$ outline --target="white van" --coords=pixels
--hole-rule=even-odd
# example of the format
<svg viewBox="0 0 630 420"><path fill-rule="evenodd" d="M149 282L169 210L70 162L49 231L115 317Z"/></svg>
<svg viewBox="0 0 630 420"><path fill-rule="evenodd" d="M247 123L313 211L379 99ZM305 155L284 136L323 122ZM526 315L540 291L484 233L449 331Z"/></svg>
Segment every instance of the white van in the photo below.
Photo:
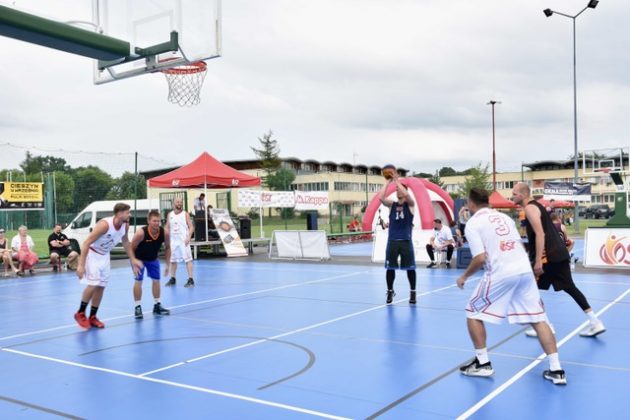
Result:
<svg viewBox="0 0 630 420"><path fill-rule="evenodd" d="M62 232L70 239L75 239L81 245L86 239L98 221L102 219L113 215L113 209L116 204L122 202L131 206L131 215L129 233L129 239L131 240L137 228L147 225L147 215L150 210L159 210L159 199L140 199L135 201L136 212L134 213L134 200L117 200L99 201L93 202L83 209L67 227ZM134 215L136 216L136 226L134 226Z"/></svg>

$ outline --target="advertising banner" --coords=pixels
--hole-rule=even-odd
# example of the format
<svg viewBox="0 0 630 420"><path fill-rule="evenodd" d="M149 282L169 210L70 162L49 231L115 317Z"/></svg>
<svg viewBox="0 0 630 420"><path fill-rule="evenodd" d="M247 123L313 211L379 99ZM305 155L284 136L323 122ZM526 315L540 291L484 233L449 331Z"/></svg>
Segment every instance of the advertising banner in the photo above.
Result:
<svg viewBox="0 0 630 420"><path fill-rule="evenodd" d="M590 228L586 230L585 241L585 252L584 267L622 268L630 270L630 228Z"/></svg>
<svg viewBox="0 0 630 420"><path fill-rule="evenodd" d="M39 182L0 182L0 210L44 210L43 189L43 183Z"/></svg>
<svg viewBox="0 0 630 420"><path fill-rule="evenodd" d="M257 208L261 207L266 208L293 208L295 205L295 197L293 191L270 191L248 190L241 189L243 190L238 190L238 207L245 208Z"/></svg>
<svg viewBox="0 0 630 420"><path fill-rule="evenodd" d="M591 202L591 184L588 183L584 184L575 184L567 182L544 182L544 198L548 200L577 201L584 201Z"/></svg>
<svg viewBox="0 0 630 420"><path fill-rule="evenodd" d="M220 238L229 257L247 256L248 254L233 223L228 210L226 209L212 209L211 212L213 221L215 225Z"/></svg>
<svg viewBox="0 0 630 420"><path fill-rule="evenodd" d="M328 192L316 191L307 192L303 191L295 191L295 210L301 211L302 210L324 210L328 209L329 201Z"/></svg>

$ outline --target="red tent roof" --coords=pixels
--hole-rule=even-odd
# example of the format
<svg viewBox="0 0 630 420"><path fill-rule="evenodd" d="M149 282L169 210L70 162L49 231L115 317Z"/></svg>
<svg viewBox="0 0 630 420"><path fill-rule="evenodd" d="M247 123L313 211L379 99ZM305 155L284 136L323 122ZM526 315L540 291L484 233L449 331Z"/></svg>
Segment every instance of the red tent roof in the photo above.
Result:
<svg viewBox="0 0 630 420"><path fill-rule="evenodd" d="M205 151L200 156L190 163L179 168L162 175L155 177L149 179L149 187L166 188L206 188L213 189L230 188L251 187L261 185L261 179L238 171L214 158Z"/></svg>
<svg viewBox="0 0 630 420"><path fill-rule="evenodd" d="M492 208L516 208L517 205L503 197L501 194L494 190L489 197L489 203Z"/></svg>

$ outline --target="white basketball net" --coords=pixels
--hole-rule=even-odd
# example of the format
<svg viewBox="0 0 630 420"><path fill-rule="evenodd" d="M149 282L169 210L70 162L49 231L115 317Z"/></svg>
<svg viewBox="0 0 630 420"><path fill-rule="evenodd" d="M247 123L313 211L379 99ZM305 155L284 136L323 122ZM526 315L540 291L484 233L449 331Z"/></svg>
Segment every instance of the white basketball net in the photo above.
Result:
<svg viewBox="0 0 630 420"><path fill-rule="evenodd" d="M167 69L162 71L166 77L169 88L168 101L171 103L189 107L200 103L200 91L206 75L207 69L206 62L200 61Z"/></svg>

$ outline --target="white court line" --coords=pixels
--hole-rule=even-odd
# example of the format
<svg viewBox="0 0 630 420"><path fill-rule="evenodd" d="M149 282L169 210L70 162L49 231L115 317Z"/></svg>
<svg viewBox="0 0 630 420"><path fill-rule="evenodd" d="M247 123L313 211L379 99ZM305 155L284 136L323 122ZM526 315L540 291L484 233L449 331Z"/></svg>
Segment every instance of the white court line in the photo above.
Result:
<svg viewBox="0 0 630 420"><path fill-rule="evenodd" d="M181 305L171 306L170 309L176 309L198 305L247 296L274 291L279 290L322 282L369 273L371 270L349 273L328 277L321 279L291 284L244 293L205 300ZM17 338L69 328L76 327L76 323L51 328L12 335L10 336L0 337L0 341ZM133 318L132 314L103 319L102 321L110 321L127 318ZM146 313L150 313L150 311L146 311Z"/></svg>
<svg viewBox="0 0 630 420"><path fill-rule="evenodd" d="M213 389L184 384L176 382L154 378L142 377L138 375L116 370L78 363L56 358L35 354L7 348L2 348L2 351L58 363L90 370L98 371L125 377L181 388L224 397L287 410L329 419L344 420L350 420L347 418L333 415L321 412L289 405L275 402L217 390Z"/></svg>
<svg viewBox="0 0 630 420"><path fill-rule="evenodd" d="M459 416L458 415L457 420L462 420L468 418L479 410L510 386L527 373L539 364L546 358L546 354L544 352L531 363L494 390L485 397ZM559 348L578 333L583 328L589 323L589 321L585 321L574 330L557 343L557 347ZM597 313L597 317L605 312L621 300L630 293L630 288L629 288Z"/></svg>
<svg viewBox="0 0 630 420"><path fill-rule="evenodd" d="M329 320L321 322L297 329L270 337L258 340L241 345L229 348L184 361L146 372L140 374L142 377L167 370L205 359L238 350L281 338L320 327L326 325L354 317L390 306L389 304L383 304L367 309L352 313ZM455 287L457 285L453 284L445 287L421 293L417 295L419 297ZM409 299L400 299L393 302L394 304L407 301Z"/></svg>

